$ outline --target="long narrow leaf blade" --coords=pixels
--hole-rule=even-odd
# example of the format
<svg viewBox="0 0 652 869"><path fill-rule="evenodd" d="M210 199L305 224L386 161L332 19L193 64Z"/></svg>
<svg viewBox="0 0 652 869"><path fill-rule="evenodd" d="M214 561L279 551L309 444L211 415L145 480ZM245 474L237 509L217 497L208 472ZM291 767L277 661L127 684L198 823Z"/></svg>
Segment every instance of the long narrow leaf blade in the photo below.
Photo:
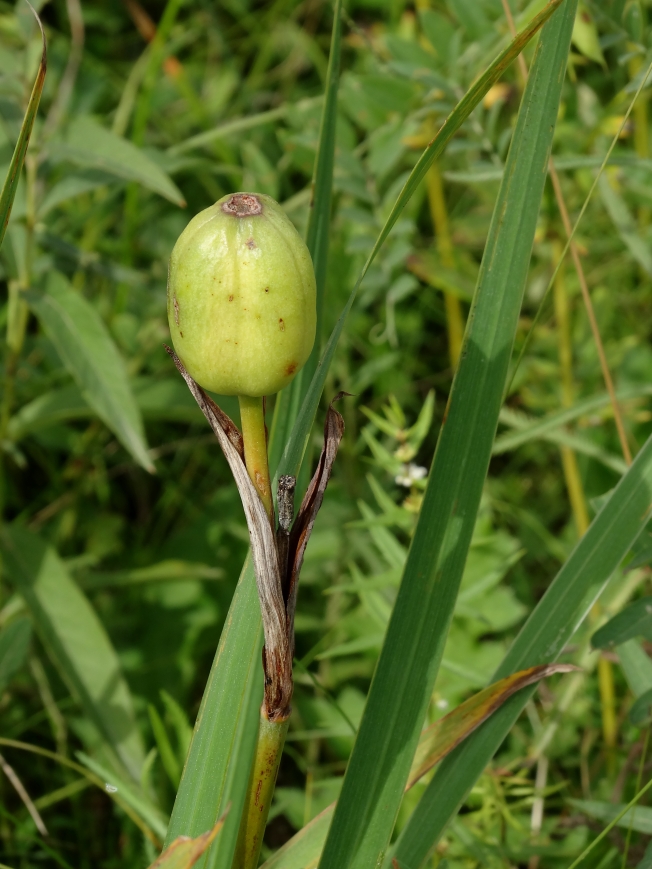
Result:
<svg viewBox="0 0 652 869"><path fill-rule="evenodd" d="M23 528L13 525L0 529L0 550L7 575L26 602L39 635L72 692L79 698L87 714L131 776L138 781L144 757L144 750L136 724L131 694L122 675L118 658L107 634L89 601L73 581L57 553L37 536Z"/></svg>
<svg viewBox="0 0 652 869"><path fill-rule="evenodd" d="M36 314L66 367L81 388L87 401L139 464L150 472L154 470L148 451L140 411L133 396L123 360L114 342L96 310L83 296L72 289L62 275L56 272L51 275L47 293L26 292L24 296Z"/></svg>
<svg viewBox="0 0 652 869"><path fill-rule="evenodd" d="M39 17L29 3L40 28L42 40L42 52L39 66L13 155L0 197L0 247L1 247L10 217L17 188L33 128L45 80L47 65L47 49L44 31Z"/></svg>
<svg viewBox="0 0 652 869"><path fill-rule="evenodd" d="M523 99L490 229L458 366L413 541L331 827L320 863L321 869L361 869L380 864L389 842L441 659L471 539L490 458L525 285L561 93L576 4L569 2L543 28Z"/></svg>
<svg viewBox="0 0 652 869"><path fill-rule="evenodd" d="M334 11L333 27L318 148L313 181L306 243L310 252L315 272L317 299L317 326L314 347L308 360L291 385L278 396L275 409L272 442L270 450L270 466L275 468L297 417L300 407L320 359L323 330L323 316L330 237L330 225L338 107L337 102L341 53L342 21L342 0L337 0Z"/></svg>
<svg viewBox="0 0 652 869"><path fill-rule="evenodd" d="M524 626L496 673L498 677L517 668L533 665L543 660L555 660L588 613L607 582L647 523L652 513L652 436L646 443L630 468L573 552ZM534 689L526 689L508 702L462 746L443 763L399 839L394 854L398 867L417 867L421 865L477 778L507 735Z"/></svg>

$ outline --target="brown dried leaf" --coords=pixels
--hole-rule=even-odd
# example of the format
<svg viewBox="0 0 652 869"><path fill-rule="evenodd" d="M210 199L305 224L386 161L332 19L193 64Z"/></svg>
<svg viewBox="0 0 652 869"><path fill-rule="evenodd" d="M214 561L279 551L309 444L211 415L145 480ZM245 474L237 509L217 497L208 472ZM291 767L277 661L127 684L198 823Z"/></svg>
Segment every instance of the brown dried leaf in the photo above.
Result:
<svg viewBox="0 0 652 869"><path fill-rule="evenodd" d="M317 467L303 500L290 535L287 582L282 583L287 589L287 601L286 605L288 640L294 654L294 617L296 606L298 587L298 582L307 544L318 512L322 504L325 491L331 475L333 465L344 431L344 419L334 408L333 404L349 393L341 392L332 400L327 413L324 428L324 443Z"/></svg>
<svg viewBox="0 0 652 869"><path fill-rule="evenodd" d="M553 674L576 671L580 668L570 664L552 663L532 667L513 674L500 680L474 695L448 714L435 722L422 732L405 790L410 788L427 772L486 720L516 692Z"/></svg>
<svg viewBox="0 0 652 869"><path fill-rule="evenodd" d="M249 531L265 639L264 661L265 675L265 711L269 720L281 720L289 715L292 692L292 655L288 638L285 609L275 535L264 507L247 471L243 458L242 438L237 428L227 415L221 410L187 372L182 362L172 349L166 346L166 350L173 360L210 425L218 440L230 467L242 501Z"/></svg>
<svg viewBox="0 0 652 869"><path fill-rule="evenodd" d="M224 817L222 817L211 830L195 838L190 838L186 836L181 836L174 840L148 869L190 869L209 848L224 824Z"/></svg>

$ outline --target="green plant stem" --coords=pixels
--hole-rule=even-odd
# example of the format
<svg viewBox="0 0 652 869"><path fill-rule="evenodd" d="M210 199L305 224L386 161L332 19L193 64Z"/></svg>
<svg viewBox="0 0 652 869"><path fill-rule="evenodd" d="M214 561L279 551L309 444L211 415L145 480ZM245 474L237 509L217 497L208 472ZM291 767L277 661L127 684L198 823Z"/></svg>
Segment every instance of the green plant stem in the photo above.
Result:
<svg viewBox="0 0 652 869"><path fill-rule="evenodd" d="M258 862L265 828L273 794L280 761L287 732L289 719L270 722L261 711L255 757L252 769L234 857L233 869L256 869Z"/></svg>
<svg viewBox="0 0 652 869"><path fill-rule="evenodd" d="M240 408L242 432L244 444L245 462L249 475L257 490L271 521L273 516L272 498L267 449L267 441L263 405L263 399L242 395L238 396Z"/></svg>

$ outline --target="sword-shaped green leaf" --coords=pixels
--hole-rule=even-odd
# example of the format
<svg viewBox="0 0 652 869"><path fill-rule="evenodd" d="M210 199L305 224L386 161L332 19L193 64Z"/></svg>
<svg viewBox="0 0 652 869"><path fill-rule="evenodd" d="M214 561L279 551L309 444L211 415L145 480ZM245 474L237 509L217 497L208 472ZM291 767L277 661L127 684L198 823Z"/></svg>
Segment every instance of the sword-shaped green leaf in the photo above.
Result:
<svg viewBox="0 0 652 869"><path fill-rule="evenodd" d="M139 464L151 473L155 469L149 456L140 411L133 395L121 354L95 308L79 293L73 290L61 273L53 272L48 283L48 292L44 294L28 291L24 295L56 349L63 363L80 387L86 400Z"/></svg>
<svg viewBox="0 0 652 869"><path fill-rule="evenodd" d="M388 846L440 664L487 473L525 285L561 93L576 4L568 1L542 30L517 121L487 241L457 369L412 544L335 813L320 863L320 869L364 869L379 865Z"/></svg>

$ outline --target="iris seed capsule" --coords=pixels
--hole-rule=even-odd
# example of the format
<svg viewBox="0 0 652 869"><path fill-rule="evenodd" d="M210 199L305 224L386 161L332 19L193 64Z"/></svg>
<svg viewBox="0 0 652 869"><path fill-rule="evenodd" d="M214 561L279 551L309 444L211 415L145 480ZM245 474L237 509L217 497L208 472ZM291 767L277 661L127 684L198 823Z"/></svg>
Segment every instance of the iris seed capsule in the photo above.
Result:
<svg viewBox="0 0 652 869"><path fill-rule="evenodd" d="M201 387L220 394L259 397L275 393L288 385L307 360L314 344L316 324L316 293L314 271L307 247L278 203L268 196L254 193L236 193L224 197L192 219L177 241L171 255L168 280L168 318L174 348L187 370Z"/></svg>

